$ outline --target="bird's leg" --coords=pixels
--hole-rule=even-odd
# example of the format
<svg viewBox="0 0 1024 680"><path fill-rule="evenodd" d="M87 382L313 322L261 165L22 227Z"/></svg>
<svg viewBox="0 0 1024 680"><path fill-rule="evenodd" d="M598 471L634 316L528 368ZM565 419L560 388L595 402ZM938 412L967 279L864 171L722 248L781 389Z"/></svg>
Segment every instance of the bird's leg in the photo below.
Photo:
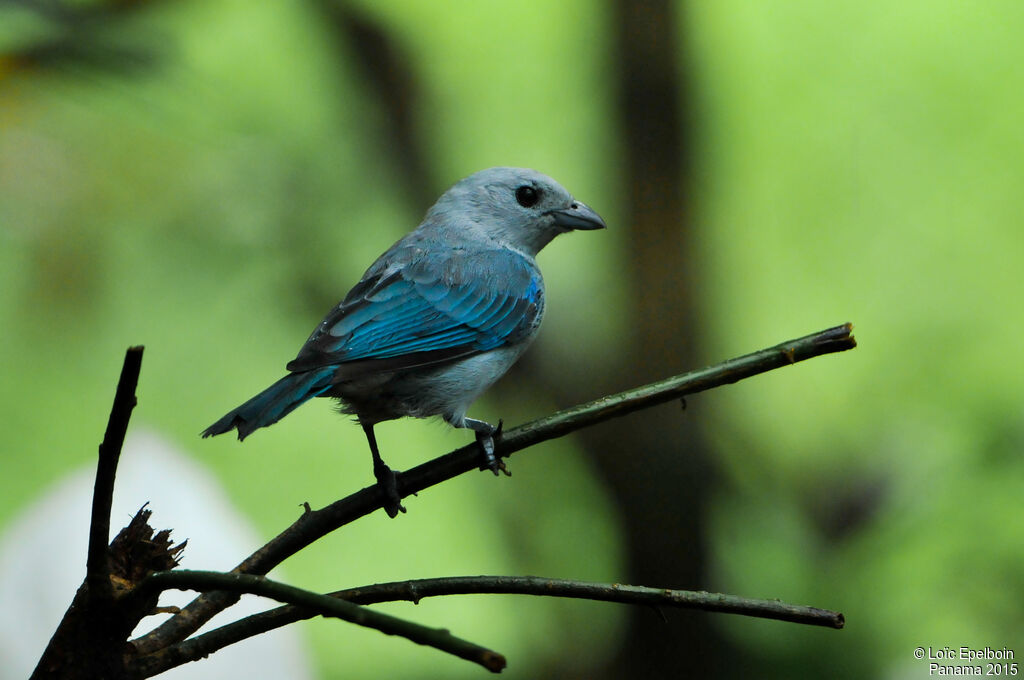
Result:
<svg viewBox="0 0 1024 680"><path fill-rule="evenodd" d="M397 481L395 473L386 465L380 456L372 424L361 423L364 432L368 441L373 459L373 469L377 484L384 497L384 508L389 517L394 518L400 512L405 513L406 509L401 503L397 488Z"/></svg>
<svg viewBox="0 0 1024 680"><path fill-rule="evenodd" d="M500 436L503 424L501 419L496 427L484 421L468 418L463 418L463 426L473 430L476 434L476 439L480 444L484 454L486 467L492 471L497 477L499 470L510 477L510 472L504 462L495 455L494 439Z"/></svg>

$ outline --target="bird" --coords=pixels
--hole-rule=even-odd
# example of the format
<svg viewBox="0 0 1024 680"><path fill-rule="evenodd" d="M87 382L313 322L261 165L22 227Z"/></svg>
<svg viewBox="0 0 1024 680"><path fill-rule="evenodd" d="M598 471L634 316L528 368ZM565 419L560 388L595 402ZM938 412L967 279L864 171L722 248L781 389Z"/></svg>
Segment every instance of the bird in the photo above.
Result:
<svg viewBox="0 0 1024 680"><path fill-rule="evenodd" d="M202 431L203 438L236 430L240 441L259 428L272 425L315 396L336 398L341 413L353 416L365 432L384 509L391 518L404 511L395 473L382 461L373 426L400 417L426 418L438 415L452 427L472 429L481 447L486 468L508 472L493 451L501 427L467 416L468 407L515 363L537 335L545 310L545 286L535 256L558 235L572 231L604 229L607 225L597 212L578 200L551 177L527 168L495 167L476 172L452 185L427 211L421 223L382 254L340 302L330 310L286 367L288 374Z"/></svg>

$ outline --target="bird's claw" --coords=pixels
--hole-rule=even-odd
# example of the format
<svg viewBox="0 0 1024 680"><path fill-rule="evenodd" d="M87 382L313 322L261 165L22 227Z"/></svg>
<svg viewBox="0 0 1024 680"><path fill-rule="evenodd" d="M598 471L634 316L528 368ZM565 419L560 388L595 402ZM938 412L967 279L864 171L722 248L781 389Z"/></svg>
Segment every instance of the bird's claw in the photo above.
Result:
<svg viewBox="0 0 1024 680"><path fill-rule="evenodd" d="M395 518L399 512L405 513L406 509L401 503L401 498L398 492L397 478L394 472L386 465L382 463L374 466L374 474L377 481L377 485L384 497L383 503L383 507L385 511L390 518Z"/></svg>
<svg viewBox="0 0 1024 680"><path fill-rule="evenodd" d="M512 476L503 460L496 456L495 449L495 439L500 437L503 425L503 421L500 419L498 425L485 432L477 431L476 437L482 449L484 456L484 464L479 469L490 469L496 477L499 475L499 471L503 473L507 476Z"/></svg>

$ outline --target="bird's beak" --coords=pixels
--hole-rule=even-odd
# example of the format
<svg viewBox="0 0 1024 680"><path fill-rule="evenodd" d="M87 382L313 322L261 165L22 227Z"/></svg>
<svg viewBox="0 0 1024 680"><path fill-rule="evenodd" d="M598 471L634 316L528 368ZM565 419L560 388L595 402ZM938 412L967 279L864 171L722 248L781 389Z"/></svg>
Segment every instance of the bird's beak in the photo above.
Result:
<svg viewBox="0 0 1024 680"><path fill-rule="evenodd" d="M552 210L547 213L553 217L555 224L567 230L590 230L606 228L606 224L596 212L582 202L574 201L569 208Z"/></svg>

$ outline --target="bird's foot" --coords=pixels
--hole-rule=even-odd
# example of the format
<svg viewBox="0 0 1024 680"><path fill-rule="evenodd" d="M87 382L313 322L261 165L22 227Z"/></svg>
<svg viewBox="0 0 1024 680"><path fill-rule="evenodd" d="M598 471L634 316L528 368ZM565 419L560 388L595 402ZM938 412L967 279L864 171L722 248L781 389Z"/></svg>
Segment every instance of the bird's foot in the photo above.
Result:
<svg viewBox="0 0 1024 680"><path fill-rule="evenodd" d="M406 509L401 503L401 498L398 492L397 478L394 472L385 464L382 462L378 465L374 464L374 474L377 481L377 485L381 492L384 498L383 503L383 508L390 518L395 518L399 512L405 513Z"/></svg>
<svg viewBox="0 0 1024 680"><path fill-rule="evenodd" d="M497 477L501 471L507 476L511 476L510 472L503 460L496 456L495 451L495 439L500 437L503 425L503 421L499 420L497 427L485 423L481 423L487 427L485 428L476 429L476 437L482 449L484 456L484 463L480 469L490 469Z"/></svg>

